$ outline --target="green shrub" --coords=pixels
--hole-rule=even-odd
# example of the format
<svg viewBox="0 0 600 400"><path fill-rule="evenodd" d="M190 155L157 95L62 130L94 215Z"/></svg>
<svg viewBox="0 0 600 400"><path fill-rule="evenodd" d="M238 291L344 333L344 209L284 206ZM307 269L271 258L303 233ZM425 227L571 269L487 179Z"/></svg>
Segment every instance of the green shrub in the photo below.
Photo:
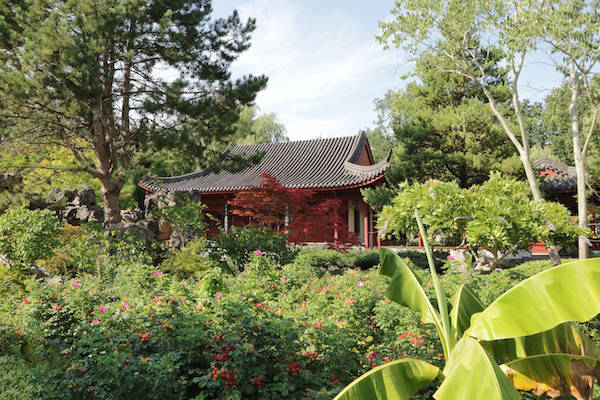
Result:
<svg viewBox="0 0 600 400"><path fill-rule="evenodd" d="M10 209L2 215L0 215L0 254L4 254L11 264L30 265L36 260L49 258L53 254L52 249L59 245L58 236L60 233L61 222L53 212L49 210L29 210L24 207Z"/></svg>
<svg viewBox="0 0 600 400"><path fill-rule="evenodd" d="M205 238L193 239L187 246L180 250L172 250L165 260L161 263L161 269L166 272L172 272L177 274L182 277L188 277L199 272L206 271L219 265L214 259L210 257L210 248Z"/></svg>
<svg viewBox="0 0 600 400"><path fill-rule="evenodd" d="M379 264L379 252L375 249L364 249L359 250L354 250L348 253L352 259L352 266L355 268L359 268L363 270L369 269Z"/></svg>
<svg viewBox="0 0 600 400"><path fill-rule="evenodd" d="M287 245L287 239L285 235L274 232L265 227L257 226L238 227L233 226L227 234L223 232L215 239L211 253L212 257L217 261L221 263L223 267L233 272L240 272L248 262L252 253L258 250L279 264L286 264L293 261L298 252L296 248Z"/></svg>
<svg viewBox="0 0 600 400"><path fill-rule="evenodd" d="M54 398L58 395L54 390L52 383L52 377L57 372L45 366L35 366L20 358L13 356L0 356L0 371L3 371L0 375L0 399L5 400L24 400Z"/></svg>
<svg viewBox="0 0 600 400"><path fill-rule="evenodd" d="M351 267L353 263L353 258L347 253L343 253L336 250L319 248L313 249L306 248L300 252L294 261L294 265L310 266L314 268L326 270L327 269L334 269Z"/></svg>
<svg viewBox="0 0 600 400"><path fill-rule="evenodd" d="M53 254L50 258L37 263L51 272L73 277L78 273L88 273L103 274L108 278L113 275L113 271L120 266L139 263L144 264L152 264L159 256L158 245L146 242L143 238L115 231L105 231L102 226L95 224L88 224L80 227L65 225L62 229L61 234L57 236L58 245L52 250Z"/></svg>
<svg viewBox="0 0 600 400"><path fill-rule="evenodd" d="M424 251L413 250L407 249L400 249L396 251L399 256L403 258L408 258L416 267L420 269L424 269L428 270L429 268L426 255ZM446 263L449 252L445 250L434 250L433 253L434 262L438 271L441 270L442 266Z"/></svg>

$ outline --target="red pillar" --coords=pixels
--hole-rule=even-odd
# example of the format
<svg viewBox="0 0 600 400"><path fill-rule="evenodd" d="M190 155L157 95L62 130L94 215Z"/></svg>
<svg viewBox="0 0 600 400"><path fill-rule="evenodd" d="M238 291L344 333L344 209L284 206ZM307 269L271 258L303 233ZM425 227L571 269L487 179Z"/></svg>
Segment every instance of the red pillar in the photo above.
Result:
<svg viewBox="0 0 600 400"><path fill-rule="evenodd" d="M364 207L364 246L369 249L369 208L367 204L365 204Z"/></svg>

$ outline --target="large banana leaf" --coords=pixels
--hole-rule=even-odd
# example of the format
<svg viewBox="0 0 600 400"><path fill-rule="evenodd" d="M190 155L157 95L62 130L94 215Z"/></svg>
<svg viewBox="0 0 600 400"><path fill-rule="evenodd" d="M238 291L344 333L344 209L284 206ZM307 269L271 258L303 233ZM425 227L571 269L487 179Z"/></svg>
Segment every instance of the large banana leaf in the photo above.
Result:
<svg viewBox="0 0 600 400"><path fill-rule="evenodd" d="M460 340L464 332L469 328L472 315L483 311L484 306L474 292L466 285L462 284L451 299L452 308L450 314L451 324L455 331L457 340Z"/></svg>
<svg viewBox="0 0 600 400"><path fill-rule="evenodd" d="M482 346L498 360L505 362L537 355L550 354L561 354L578 355L596 358L600 361L600 349L588 336L583 333L573 323L564 323L554 328L534 335L511 339L505 339L489 342L481 341Z"/></svg>
<svg viewBox="0 0 600 400"><path fill-rule="evenodd" d="M432 323L440 326L440 318L438 313L429 300L424 290L420 279L402 258L392 251L387 249L380 249L380 272L384 275L391 277L392 280L385 293L386 297L395 302L411 309L419 313L422 321Z"/></svg>
<svg viewBox="0 0 600 400"><path fill-rule="evenodd" d="M486 341L527 336L548 330L562 323L569 321L586 321L592 318L600 312L600 258L576 261L549 269L523 281L502 295L482 312L472 317L472 325L467 333L476 338Z"/></svg>
<svg viewBox="0 0 600 400"><path fill-rule="evenodd" d="M520 396L497 364L481 346L478 342L471 338L465 336L456 345L444 370L446 377L434 395L436 400L478 400L484 398L488 400L519 400Z"/></svg>
<svg viewBox="0 0 600 400"><path fill-rule="evenodd" d="M407 400L419 390L431 383L437 378L442 378L442 374L439 368L426 362L414 359L404 359L387 363L372 369L352 382L337 395L334 400Z"/></svg>
<svg viewBox="0 0 600 400"><path fill-rule="evenodd" d="M592 399L594 379L599 373L598 360L595 358L575 355L559 354L544 354L513 361L501 366L504 372L515 387L520 390L531 391L538 396L545 395L552 397L571 395L577 399Z"/></svg>

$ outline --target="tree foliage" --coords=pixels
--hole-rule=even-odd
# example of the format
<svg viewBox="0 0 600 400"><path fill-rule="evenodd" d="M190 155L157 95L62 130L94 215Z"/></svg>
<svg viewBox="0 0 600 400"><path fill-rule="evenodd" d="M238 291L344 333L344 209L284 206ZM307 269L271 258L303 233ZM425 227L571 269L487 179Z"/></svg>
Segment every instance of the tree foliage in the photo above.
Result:
<svg viewBox="0 0 600 400"><path fill-rule="evenodd" d="M347 220L341 216L342 204L340 199L320 199L314 191L308 189L288 188L284 186L274 177L267 173L262 173L263 181L261 186L240 192L228 203L231 207L231 213L245 217L250 217L251 221L268 227L276 232L287 233L289 241L294 243L315 242L329 242L335 245L352 244L358 244L357 236L348 231Z"/></svg>
<svg viewBox="0 0 600 400"><path fill-rule="evenodd" d="M485 270L493 269L505 258L517 250L527 250L540 239L548 245L567 246L572 245L577 235L589 233L572 223L568 210L558 203L530 200L525 183L496 174L492 174L491 178L482 184L474 186L469 189L463 189L453 182L448 183L432 180L419 184L403 184L399 192L390 205L385 207L379 221L380 229L387 225L387 232L414 235L419 231L413 216L415 209L422 215L432 237L439 243L456 245L465 244L475 257L479 268Z"/></svg>
<svg viewBox="0 0 600 400"><path fill-rule="evenodd" d="M259 115L259 109L255 106L249 106L243 108L240 114L240 118L236 125L236 133L234 139L238 145L245 145L267 143L272 143L285 142L290 141L286 135L286 130L284 125L277 121L277 117L274 113L262 114Z"/></svg>
<svg viewBox="0 0 600 400"><path fill-rule="evenodd" d="M49 210L29 210L24 207L9 209L9 210L0 216L0 254L5 255L9 262L13 264L28 267L37 260L49 258L53 253L52 249L56 247L60 244L58 237L60 233L60 227L62 224L53 212Z"/></svg>
<svg viewBox="0 0 600 400"><path fill-rule="evenodd" d="M256 94L267 83L264 76L247 76L233 80L229 71L230 64L250 45L250 35L256 26L253 18L243 23L236 12L227 18L211 19L211 1L84 0L80 1L52 1L48 4L28 1L4 2L0 4L0 121L8 137L25 144L62 146L73 154L76 164L66 169L86 172L99 180L102 186L107 222L120 222L118 197L137 153L144 151L175 147L180 158L194 160L210 156L211 143L225 140L234 134L241 106L251 104Z"/></svg>
<svg viewBox="0 0 600 400"><path fill-rule="evenodd" d="M428 179L456 180L461 187L469 187L487 180L491 171L499 171L516 175L521 173L517 153L504 134L489 109L488 100L482 90L468 78L439 70L434 64L436 59L425 54L417 60L414 74L418 81L411 82L402 90L396 93L390 93L379 103L379 107L388 107L391 125L396 145L391 168L387 175L390 182L396 183L406 180L423 182ZM506 72L499 64L503 54L498 51L494 58L490 57L488 88L497 93L498 103L509 104L511 95L507 90Z"/></svg>

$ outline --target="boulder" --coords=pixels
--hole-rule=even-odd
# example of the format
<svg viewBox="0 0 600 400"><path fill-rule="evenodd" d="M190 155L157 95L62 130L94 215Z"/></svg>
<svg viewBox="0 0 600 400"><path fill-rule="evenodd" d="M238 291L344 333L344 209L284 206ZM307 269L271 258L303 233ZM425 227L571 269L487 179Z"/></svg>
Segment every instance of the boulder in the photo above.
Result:
<svg viewBox="0 0 600 400"><path fill-rule="evenodd" d="M144 213L139 209L135 209L131 210L123 210L121 213L121 220L124 222L131 223L135 223L144 219Z"/></svg>
<svg viewBox="0 0 600 400"><path fill-rule="evenodd" d="M103 207L99 206L90 206L92 207L88 207L91 211L90 215L88 218L87 222L94 223L103 223L104 221L104 211Z"/></svg>
<svg viewBox="0 0 600 400"><path fill-rule="evenodd" d="M79 225L79 221L77 217L78 211L78 207L74 206L67 206L59 211L58 213L61 219L65 220L68 224L75 225Z"/></svg>
<svg viewBox="0 0 600 400"><path fill-rule="evenodd" d="M71 204L76 197L78 192L74 189L65 189L58 192L51 201L58 203Z"/></svg>
<svg viewBox="0 0 600 400"><path fill-rule="evenodd" d="M85 186L79 189L78 189L76 193L76 197L74 198L72 203L76 205L95 206L97 205L96 199L96 195L94 189L90 186Z"/></svg>
<svg viewBox="0 0 600 400"><path fill-rule="evenodd" d="M154 233L150 230L145 228L147 227L143 224L137 223L130 223L122 222L118 224L109 225L108 230L115 232L120 235L122 235L139 238L140 240L144 240L148 242L154 241L155 237Z"/></svg>

